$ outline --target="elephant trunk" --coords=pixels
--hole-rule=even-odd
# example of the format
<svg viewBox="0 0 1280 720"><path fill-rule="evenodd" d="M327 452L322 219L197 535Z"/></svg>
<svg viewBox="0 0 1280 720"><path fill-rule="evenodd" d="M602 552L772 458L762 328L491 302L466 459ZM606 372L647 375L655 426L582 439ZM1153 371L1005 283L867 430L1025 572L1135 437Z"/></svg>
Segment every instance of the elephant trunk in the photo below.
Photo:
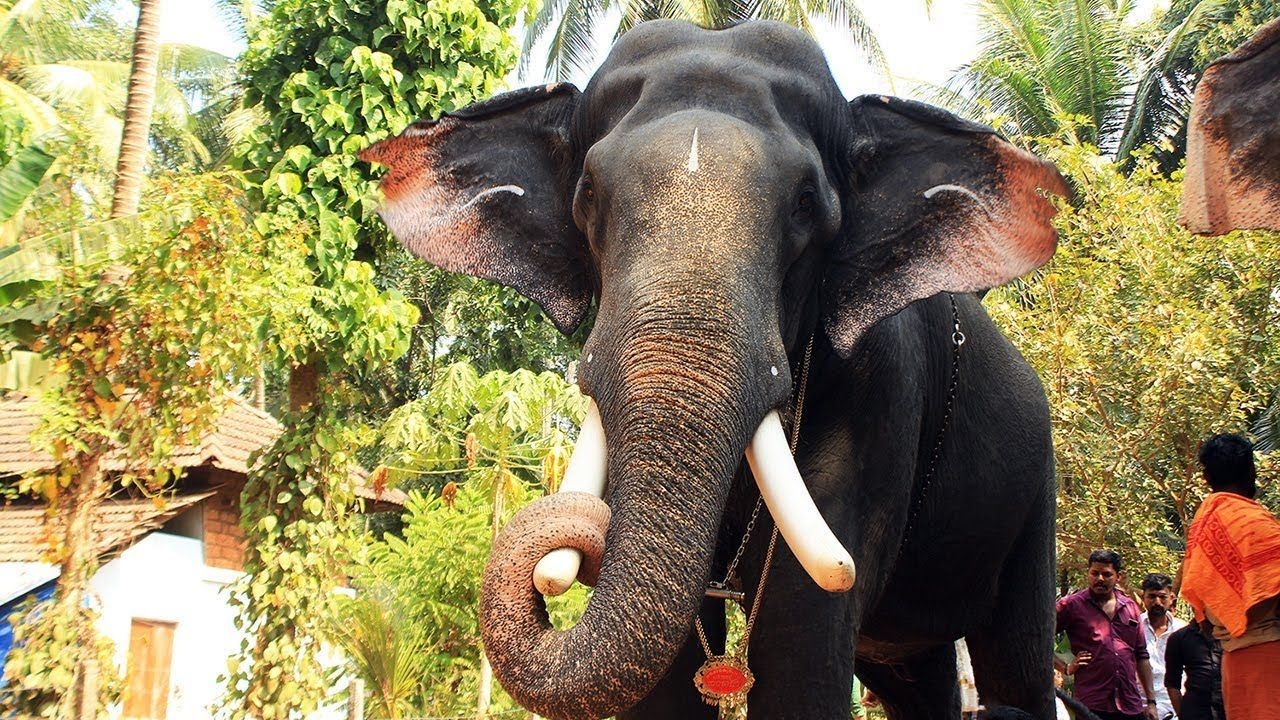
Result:
<svg viewBox="0 0 1280 720"><path fill-rule="evenodd" d="M682 332L680 341L668 335L673 323L662 319L639 325L630 342L610 349L589 346L583 364L601 369L586 381L599 405L608 446L611 519L596 591L579 624L563 633L550 627L543 598L532 585L533 565L550 550L565 545L544 542L549 518L560 513L554 495L526 507L504 530L490 555L481 604L481 627L486 649L502 686L525 707L553 719L602 718L632 707L660 680L685 640L701 603L728 490L752 432L770 405L780 402L747 380L760 370L743 361L760 355L742 347L693 346L686 338L712 335ZM713 322L706 314L673 322L686 332L688 322ZM590 557L594 540L584 540L580 547ZM750 327L741 321L728 327ZM596 531L583 529L584 538Z"/></svg>

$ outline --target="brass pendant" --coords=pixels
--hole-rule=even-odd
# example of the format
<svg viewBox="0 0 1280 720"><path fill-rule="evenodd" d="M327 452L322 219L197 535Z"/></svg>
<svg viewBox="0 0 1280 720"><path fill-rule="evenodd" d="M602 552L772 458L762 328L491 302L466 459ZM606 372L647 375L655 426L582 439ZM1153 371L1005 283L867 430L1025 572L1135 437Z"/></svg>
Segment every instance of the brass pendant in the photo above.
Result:
<svg viewBox="0 0 1280 720"><path fill-rule="evenodd" d="M718 706L727 701L742 702L754 683L754 678L745 661L737 656L722 655L709 658L694 675L694 684L706 704Z"/></svg>

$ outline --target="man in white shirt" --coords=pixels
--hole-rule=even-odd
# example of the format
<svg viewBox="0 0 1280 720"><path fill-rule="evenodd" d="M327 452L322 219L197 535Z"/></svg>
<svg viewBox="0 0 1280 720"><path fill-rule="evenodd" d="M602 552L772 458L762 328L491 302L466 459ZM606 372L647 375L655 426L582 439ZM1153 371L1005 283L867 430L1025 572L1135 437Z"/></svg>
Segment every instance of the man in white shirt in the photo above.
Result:
<svg viewBox="0 0 1280 720"><path fill-rule="evenodd" d="M1143 604L1146 610L1140 621L1149 655L1157 703L1157 717L1161 720L1177 717L1164 684L1166 666L1165 655L1169 636L1187 623L1170 613L1176 602L1172 578L1165 574L1155 573L1146 576L1141 584Z"/></svg>

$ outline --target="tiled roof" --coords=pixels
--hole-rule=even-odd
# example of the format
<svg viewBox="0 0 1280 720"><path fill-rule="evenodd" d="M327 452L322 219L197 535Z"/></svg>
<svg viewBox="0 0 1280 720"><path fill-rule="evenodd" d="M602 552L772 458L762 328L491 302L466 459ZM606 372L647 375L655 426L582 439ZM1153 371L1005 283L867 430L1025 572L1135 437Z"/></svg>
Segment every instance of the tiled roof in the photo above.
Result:
<svg viewBox="0 0 1280 720"><path fill-rule="evenodd" d="M99 555L130 544L143 535L159 527L188 507L212 495L215 491L176 495L155 499L106 500L98 510L94 532L98 542L97 550ZM61 523L56 519L47 519L44 504L25 504L0 507L0 562L45 562L44 552L62 532Z"/></svg>
<svg viewBox="0 0 1280 720"><path fill-rule="evenodd" d="M213 428L202 436L198 445L185 445L176 449L173 456L173 467L189 468L207 465L246 475L251 452L269 445L284 429L271 415L252 406L241 397L228 397L227 409L216 421ZM38 399L14 393L0 400L0 475L17 474L47 469L53 466L52 457L32 446L29 437L39 423ZM378 492L363 483L363 474L357 471L356 496L368 500L402 506L407 499L405 492L385 487ZM107 470L124 470L125 464L119 453L112 453L104 463Z"/></svg>

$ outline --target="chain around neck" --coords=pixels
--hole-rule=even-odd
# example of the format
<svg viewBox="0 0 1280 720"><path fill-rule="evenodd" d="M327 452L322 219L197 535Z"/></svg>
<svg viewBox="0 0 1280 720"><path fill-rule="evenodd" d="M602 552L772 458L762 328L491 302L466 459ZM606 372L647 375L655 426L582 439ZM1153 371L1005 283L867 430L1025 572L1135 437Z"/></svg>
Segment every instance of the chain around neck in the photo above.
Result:
<svg viewBox="0 0 1280 720"><path fill-rule="evenodd" d="M734 655L745 660L749 644L749 639L757 617L769 573L778 535L776 523L773 528L762 568L761 575L744 631ZM794 458L798 445L799 432L803 410L814 341L812 334L807 344L796 394L795 408L793 413L790 444L791 452ZM724 580L720 584L727 587L748 543L751 531L763 505L762 495L757 500L743 536L735 555L727 569ZM704 651L709 658L714 657L700 618L695 618L696 631Z"/></svg>

